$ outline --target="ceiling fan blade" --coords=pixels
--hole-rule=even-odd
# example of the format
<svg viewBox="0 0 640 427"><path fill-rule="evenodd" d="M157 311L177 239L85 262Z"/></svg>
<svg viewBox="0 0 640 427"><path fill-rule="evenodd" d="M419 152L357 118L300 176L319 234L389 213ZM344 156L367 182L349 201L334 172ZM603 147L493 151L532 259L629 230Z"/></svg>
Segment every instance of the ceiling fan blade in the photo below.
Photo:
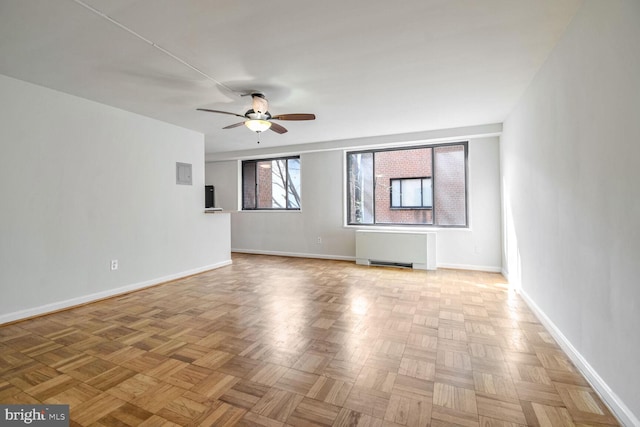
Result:
<svg viewBox="0 0 640 427"><path fill-rule="evenodd" d="M237 127L242 125L246 122L241 122L237 123L230 125L227 126L222 128L223 129L229 129Z"/></svg>
<svg viewBox="0 0 640 427"><path fill-rule="evenodd" d="M273 116L272 115L271 119L282 120L313 120L317 117L313 114L303 113L299 113L295 114L284 114Z"/></svg>
<svg viewBox="0 0 640 427"><path fill-rule="evenodd" d="M243 118L245 118L245 116L238 114L224 111L207 109L199 108L196 110L201 111L217 113L226 114L235 116Z"/></svg>
<svg viewBox="0 0 640 427"><path fill-rule="evenodd" d="M282 134L287 132L287 129L277 123L271 122L270 130L271 130L279 134Z"/></svg>

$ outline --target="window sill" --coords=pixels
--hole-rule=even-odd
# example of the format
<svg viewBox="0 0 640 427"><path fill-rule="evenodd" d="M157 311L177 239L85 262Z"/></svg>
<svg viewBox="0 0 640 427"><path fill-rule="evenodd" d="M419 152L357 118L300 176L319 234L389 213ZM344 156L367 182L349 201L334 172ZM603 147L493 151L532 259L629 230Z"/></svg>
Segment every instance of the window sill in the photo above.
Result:
<svg viewBox="0 0 640 427"><path fill-rule="evenodd" d="M357 225L343 224L343 228L350 229L364 230L387 231L412 232L410 231L419 232L451 231L460 231L469 232L473 230L469 226L465 227L449 227L433 226L405 225L407 226L399 225Z"/></svg>
<svg viewBox="0 0 640 427"><path fill-rule="evenodd" d="M244 213L300 213L303 211L301 210L296 210L276 209L258 209L254 210L239 210L235 212Z"/></svg>

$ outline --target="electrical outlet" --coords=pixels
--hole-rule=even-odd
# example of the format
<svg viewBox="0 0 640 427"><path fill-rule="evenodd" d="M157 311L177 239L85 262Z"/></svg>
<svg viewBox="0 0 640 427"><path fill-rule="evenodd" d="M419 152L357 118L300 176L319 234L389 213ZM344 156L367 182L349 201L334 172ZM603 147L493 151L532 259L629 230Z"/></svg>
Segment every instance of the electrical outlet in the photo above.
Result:
<svg viewBox="0 0 640 427"><path fill-rule="evenodd" d="M113 271L118 269L118 260L111 260L110 269Z"/></svg>
<svg viewBox="0 0 640 427"><path fill-rule="evenodd" d="M322 244L322 239L319 235L317 238L317 244Z"/></svg>

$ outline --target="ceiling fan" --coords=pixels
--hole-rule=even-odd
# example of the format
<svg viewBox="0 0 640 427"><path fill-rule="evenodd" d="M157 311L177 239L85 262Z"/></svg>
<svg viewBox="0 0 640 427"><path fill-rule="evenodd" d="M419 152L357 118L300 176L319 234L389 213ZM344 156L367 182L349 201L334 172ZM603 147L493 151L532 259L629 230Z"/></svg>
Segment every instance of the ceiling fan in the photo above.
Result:
<svg viewBox="0 0 640 427"><path fill-rule="evenodd" d="M252 98L252 109L250 109L243 115L224 111L199 108L196 110L201 111L231 115L243 118L242 122L236 123L225 127L222 129L229 129L244 125L252 131L259 133L269 129L279 134L287 133L286 128L272 121L273 120L291 120L295 121L308 120L314 120L316 115L307 113L283 114L272 116L268 110L268 102L263 93L256 92L250 94Z"/></svg>

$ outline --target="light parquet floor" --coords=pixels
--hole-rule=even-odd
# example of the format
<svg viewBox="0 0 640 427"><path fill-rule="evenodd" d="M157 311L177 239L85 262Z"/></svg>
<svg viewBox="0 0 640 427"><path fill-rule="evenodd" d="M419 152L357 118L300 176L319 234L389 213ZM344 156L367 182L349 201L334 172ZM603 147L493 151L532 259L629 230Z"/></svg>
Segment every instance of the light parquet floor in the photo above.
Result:
<svg viewBox="0 0 640 427"><path fill-rule="evenodd" d="M69 403L73 426L167 426L178 425L299 426L555 426L618 425L612 415L518 295L510 292L500 274L447 270L431 272L357 266L347 262L233 254L233 265L148 289L0 328L0 403Z"/></svg>

